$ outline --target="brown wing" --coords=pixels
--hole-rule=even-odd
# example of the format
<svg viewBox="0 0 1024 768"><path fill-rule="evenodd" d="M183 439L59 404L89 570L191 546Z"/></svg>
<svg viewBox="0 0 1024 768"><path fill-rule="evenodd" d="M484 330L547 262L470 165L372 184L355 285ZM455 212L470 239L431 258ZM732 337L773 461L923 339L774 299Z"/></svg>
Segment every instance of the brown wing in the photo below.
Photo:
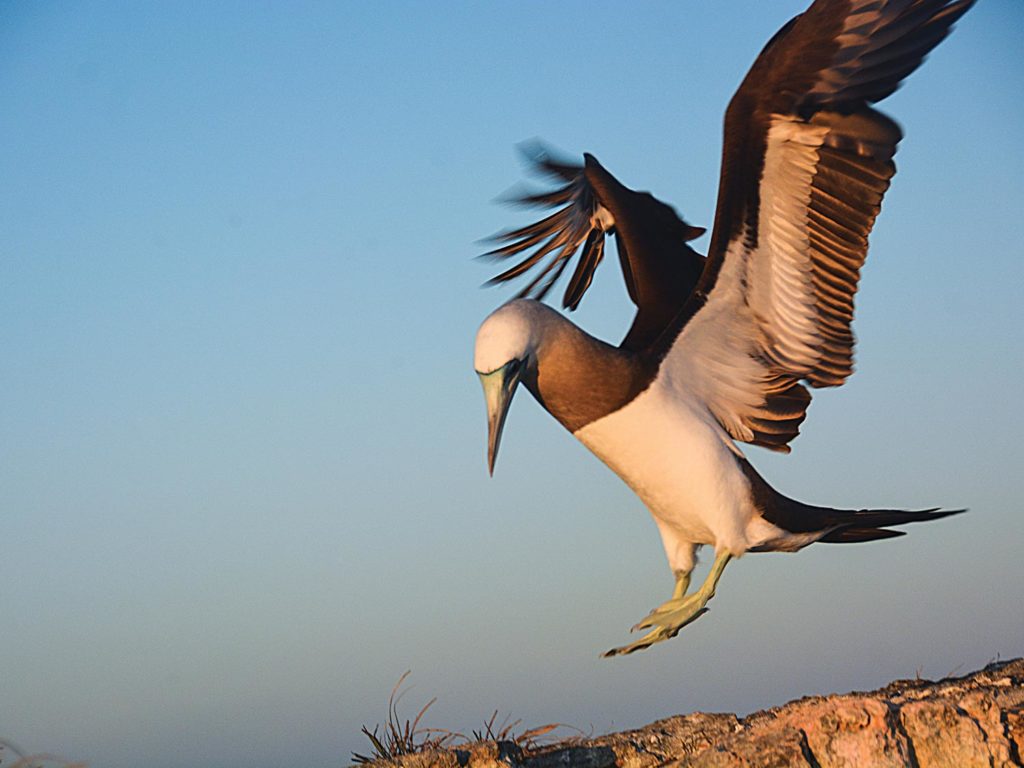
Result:
<svg viewBox="0 0 1024 768"><path fill-rule="evenodd" d="M511 201L526 206L559 207L554 213L530 225L494 236L504 244L484 255L504 259L526 256L489 282L493 284L515 279L537 268L530 282L518 294L543 299L578 254L577 262L563 297L563 307L574 311L592 282L593 276L604 255L606 237L613 233L628 294L637 308L637 315L622 345L626 349L642 349L661 333L682 306L703 270L704 258L687 245L687 241L700 236L706 230L686 224L672 208L645 192L637 192L624 186L592 156L585 153L583 165L553 159L549 151L533 146L526 151L536 170L564 183L552 191L518 196Z"/></svg>
<svg viewBox="0 0 1024 768"><path fill-rule="evenodd" d="M696 291L671 328L652 348L705 403L735 438L786 452L806 413L811 395L801 382L817 387L841 385L853 371L853 302L872 227L895 168L891 160L901 135L898 125L866 104L886 98L946 34L974 0L819 0L780 31L761 54L729 106L726 117L721 185L709 260Z"/></svg>

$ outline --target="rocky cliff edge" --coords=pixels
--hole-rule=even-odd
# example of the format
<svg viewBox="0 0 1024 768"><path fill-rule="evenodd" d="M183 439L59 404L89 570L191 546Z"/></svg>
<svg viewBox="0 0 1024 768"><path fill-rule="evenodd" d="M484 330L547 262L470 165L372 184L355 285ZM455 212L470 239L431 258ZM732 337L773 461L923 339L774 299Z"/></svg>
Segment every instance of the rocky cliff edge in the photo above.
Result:
<svg viewBox="0 0 1024 768"><path fill-rule="evenodd" d="M959 768L1021 766L1024 753L1024 659L993 663L967 676L936 681L900 679L877 691L805 698L741 718L731 714L696 713L671 717L631 731L540 746L509 741L482 741L445 749L429 750L378 763L405 768L740 768L796 767L827 768L866 766L885 768Z"/></svg>

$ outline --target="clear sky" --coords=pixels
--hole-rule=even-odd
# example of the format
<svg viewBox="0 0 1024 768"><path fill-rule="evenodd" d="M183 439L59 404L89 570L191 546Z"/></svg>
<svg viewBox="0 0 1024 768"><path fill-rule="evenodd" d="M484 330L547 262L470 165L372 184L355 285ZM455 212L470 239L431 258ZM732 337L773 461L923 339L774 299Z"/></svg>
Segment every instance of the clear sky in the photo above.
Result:
<svg viewBox="0 0 1024 768"><path fill-rule="evenodd" d="M337 766L368 747L358 728L381 720L392 683L411 668L408 715L437 695L426 724L470 732L496 709L534 725L558 720L600 733L695 709L748 711L806 693L874 687L896 676L939 676L1024 652L1024 484L1020 449L1024 265L1024 114L1020 0L983 0L884 108L905 127L898 174L879 219L858 300L858 372L843 389L819 392L791 456L748 453L776 488L807 501L839 506L970 507L970 514L913 529L899 541L746 557L726 572L710 613L671 642L625 659L597 659L673 586L655 527L638 499L524 393L513 403L495 479L486 477L484 405L471 364L476 325L511 292L480 288L491 267L472 260L481 237L526 219L492 201L522 177L513 145L537 136L568 152L591 151L626 183L669 200L695 225L713 218L723 108L757 51L804 0L586 3L3 3L0 16L0 736L106 768ZM629 324L629 303L611 260L574 319L593 333L617 342Z"/></svg>

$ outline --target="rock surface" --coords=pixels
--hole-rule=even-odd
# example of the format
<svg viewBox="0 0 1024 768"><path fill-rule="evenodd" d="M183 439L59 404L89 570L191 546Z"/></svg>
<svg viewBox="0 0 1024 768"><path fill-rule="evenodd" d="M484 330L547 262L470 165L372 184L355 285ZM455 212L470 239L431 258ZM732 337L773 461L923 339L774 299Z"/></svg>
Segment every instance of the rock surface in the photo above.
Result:
<svg viewBox="0 0 1024 768"><path fill-rule="evenodd" d="M741 718L731 714L690 714L663 719L641 729L540 747L525 747L510 741L479 742L448 749L409 754L393 762L401 768L778 768L842 768L858 766L929 768L940 767L959 768L1021 766L1024 753L1024 659L995 663L964 677L931 682L923 680L896 681L878 691L806 698Z"/></svg>

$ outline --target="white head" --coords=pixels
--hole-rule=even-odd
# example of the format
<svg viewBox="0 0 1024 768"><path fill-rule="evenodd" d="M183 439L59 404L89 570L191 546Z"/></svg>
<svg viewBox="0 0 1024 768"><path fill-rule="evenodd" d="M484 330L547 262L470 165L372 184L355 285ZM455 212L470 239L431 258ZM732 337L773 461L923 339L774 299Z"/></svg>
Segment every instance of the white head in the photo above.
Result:
<svg viewBox="0 0 1024 768"><path fill-rule="evenodd" d="M519 299L507 303L488 316L479 328L476 339L474 367L482 382L487 407L489 432L488 463L492 473L506 415L514 393L524 373L536 367L538 355L546 330L563 318L549 307L538 301Z"/></svg>
<svg viewBox="0 0 1024 768"><path fill-rule="evenodd" d="M486 318L477 331L474 360L474 368L478 374L490 374L515 359L523 363L535 360L538 346L544 330L550 322L550 315L558 315L551 308L537 301L525 299L516 299L501 306Z"/></svg>

